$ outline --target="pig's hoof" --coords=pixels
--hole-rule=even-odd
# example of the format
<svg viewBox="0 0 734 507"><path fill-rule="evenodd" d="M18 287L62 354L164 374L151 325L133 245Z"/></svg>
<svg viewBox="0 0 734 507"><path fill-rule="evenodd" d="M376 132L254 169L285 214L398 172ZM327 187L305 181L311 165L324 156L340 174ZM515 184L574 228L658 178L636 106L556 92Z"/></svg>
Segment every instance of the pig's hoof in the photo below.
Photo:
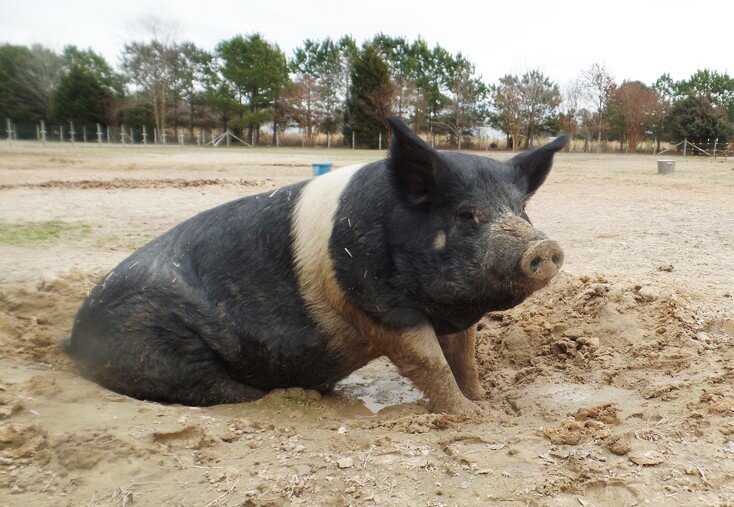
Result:
<svg viewBox="0 0 734 507"><path fill-rule="evenodd" d="M475 401L479 401L484 400L486 395L486 391L481 387L477 386L472 388L468 388L462 390L468 399Z"/></svg>
<svg viewBox="0 0 734 507"><path fill-rule="evenodd" d="M434 406L433 409L436 412L442 412L456 415L469 416L469 417L481 415L485 412L474 402L464 397L454 400L450 403Z"/></svg>

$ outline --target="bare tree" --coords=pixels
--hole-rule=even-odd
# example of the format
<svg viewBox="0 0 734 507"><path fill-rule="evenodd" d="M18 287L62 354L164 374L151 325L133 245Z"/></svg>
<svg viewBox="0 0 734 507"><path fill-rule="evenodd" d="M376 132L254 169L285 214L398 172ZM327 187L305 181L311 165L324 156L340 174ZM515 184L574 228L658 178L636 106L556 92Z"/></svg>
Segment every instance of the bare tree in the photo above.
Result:
<svg viewBox="0 0 734 507"><path fill-rule="evenodd" d="M627 81L614 90L611 99L611 104L616 111L623 129L624 134L627 140L629 151L634 153L640 143L644 140L645 132L652 128L653 124L662 111L663 105L657 92L651 88L638 81Z"/></svg>
<svg viewBox="0 0 734 507"><path fill-rule="evenodd" d="M564 87L562 92L561 109L561 114L559 120L562 131L569 133L573 139L579 131L582 125L584 112L583 107L584 90L583 85L580 79L576 79L568 82ZM572 142L566 147L566 151L571 151Z"/></svg>
<svg viewBox="0 0 734 507"><path fill-rule="evenodd" d="M581 78L586 90L588 99L592 102L596 110L597 130L597 153L601 152L601 141L602 133L605 123L607 106L612 92L615 86L614 80L604 66L598 63L593 63L588 70L582 71Z"/></svg>
<svg viewBox="0 0 734 507"><path fill-rule="evenodd" d="M493 86L491 93L495 111L490 117L491 123L497 128L505 132L507 136L508 145L513 151L519 148L524 129L524 121L522 108L521 89L520 79L514 75L504 75L499 81L497 85Z"/></svg>

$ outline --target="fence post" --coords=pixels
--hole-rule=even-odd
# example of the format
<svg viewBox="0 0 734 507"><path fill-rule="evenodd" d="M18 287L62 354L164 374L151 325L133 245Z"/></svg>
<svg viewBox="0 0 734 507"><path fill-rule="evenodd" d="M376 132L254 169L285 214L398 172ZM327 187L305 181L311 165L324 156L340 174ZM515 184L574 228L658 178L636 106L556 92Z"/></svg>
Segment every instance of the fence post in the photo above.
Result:
<svg viewBox="0 0 734 507"><path fill-rule="evenodd" d="M45 146L46 140L46 134L45 121L43 120L41 120L41 140Z"/></svg>
<svg viewBox="0 0 734 507"><path fill-rule="evenodd" d="M145 125L143 125L142 130L142 136L143 144L146 145L147 145L147 130Z"/></svg>
<svg viewBox="0 0 734 507"><path fill-rule="evenodd" d="M74 145L75 141L75 136L76 132L74 129L74 125L72 121L70 121L70 132L69 130L71 144Z"/></svg>
<svg viewBox="0 0 734 507"><path fill-rule="evenodd" d="M718 138L715 138L713 150L713 158L716 159L716 152L717 148Z"/></svg>
<svg viewBox="0 0 734 507"><path fill-rule="evenodd" d="M383 133L379 132L378 139L378 150L381 151L382 149L382 134Z"/></svg>
<svg viewBox="0 0 734 507"><path fill-rule="evenodd" d="M11 121L8 117L6 120L6 130L8 143L10 146L12 139L12 130Z"/></svg>
<svg viewBox="0 0 734 507"><path fill-rule="evenodd" d="M125 133L124 124L120 126L120 140L121 144L125 145L124 136L125 138Z"/></svg>
<svg viewBox="0 0 734 507"><path fill-rule="evenodd" d="M63 125L60 125L59 128L59 134L60 142L63 142L64 140L64 138Z"/></svg>
<svg viewBox="0 0 734 507"><path fill-rule="evenodd" d="M684 138L684 143L683 156L686 156L687 152L687 138L688 137Z"/></svg>
<svg viewBox="0 0 734 507"><path fill-rule="evenodd" d="M108 124L106 127L106 136L107 144L111 144L110 128Z"/></svg>
<svg viewBox="0 0 734 507"><path fill-rule="evenodd" d="M131 126L130 129L130 139L129 137L130 144L134 144L133 128Z"/></svg>
<svg viewBox="0 0 734 507"><path fill-rule="evenodd" d="M352 131L352 148L354 151L355 147L355 133L356 132Z"/></svg>
<svg viewBox="0 0 734 507"><path fill-rule="evenodd" d="M83 128L83 143L86 144L87 142L87 134L86 125L84 125Z"/></svg>
<svg viewBox="0 0 734 507"><path fill-rule="evenodd" d="M183 147L184 145L184 135L182 129L179 128L178 131L178 141L180 146Z"/></svg>
<svg viewBox="0 0 734 507"><path fill-rule="evenodd" d="M102 134L101 127L99 123L96 124L97 130L96 128L97 139L98 145L101 145L102 141Z"/></svg>

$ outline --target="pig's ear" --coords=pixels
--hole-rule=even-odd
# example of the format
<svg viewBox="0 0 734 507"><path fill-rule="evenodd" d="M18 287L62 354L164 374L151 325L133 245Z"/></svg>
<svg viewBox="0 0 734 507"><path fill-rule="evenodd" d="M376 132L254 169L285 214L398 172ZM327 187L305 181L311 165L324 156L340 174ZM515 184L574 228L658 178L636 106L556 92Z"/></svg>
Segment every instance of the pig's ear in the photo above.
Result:
<svg viewBox="0 0 734 507"><path fill-rule="evenodd" d="M387 120L392 129L392 140L390 150L390 157L388 162L397 187L407 198L410 202L417 204L431 201L439 185L445 170L437 152L416 135L401 121L396 117L388 117Z"/></svg>
<svg viewBox="0 0 734 507"><path fill-rule="evenodd" d="M508 162L513 168L513 182L530 197L544 182L551 168L554 154L562 149L570 142L570 135L563 135L558 137L554 140L538 148L521 153L509 160Z"/></svg>

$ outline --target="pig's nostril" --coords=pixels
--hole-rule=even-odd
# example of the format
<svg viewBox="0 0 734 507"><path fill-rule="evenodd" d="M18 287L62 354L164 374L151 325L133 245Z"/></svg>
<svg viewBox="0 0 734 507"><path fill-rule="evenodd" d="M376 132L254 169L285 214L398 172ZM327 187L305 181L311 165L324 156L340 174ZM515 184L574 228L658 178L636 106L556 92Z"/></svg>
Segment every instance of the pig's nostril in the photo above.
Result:
<svg viewBox="0 0 734 507"><path fill-rule="evenodd" d="M522 256L520 262L520 268L522 273L536 288L544 285L557 274L563 263L564 256L563 252L555 241L549 240L544 240L529 245L529 246Z"/></svg>
<svg viewBox="0 0 734 507"><path fill-rule="evenodd" d="M532 273L536 272L542 260L540 256L537 256L533 258L529 264L530 269Z"/></svg>

